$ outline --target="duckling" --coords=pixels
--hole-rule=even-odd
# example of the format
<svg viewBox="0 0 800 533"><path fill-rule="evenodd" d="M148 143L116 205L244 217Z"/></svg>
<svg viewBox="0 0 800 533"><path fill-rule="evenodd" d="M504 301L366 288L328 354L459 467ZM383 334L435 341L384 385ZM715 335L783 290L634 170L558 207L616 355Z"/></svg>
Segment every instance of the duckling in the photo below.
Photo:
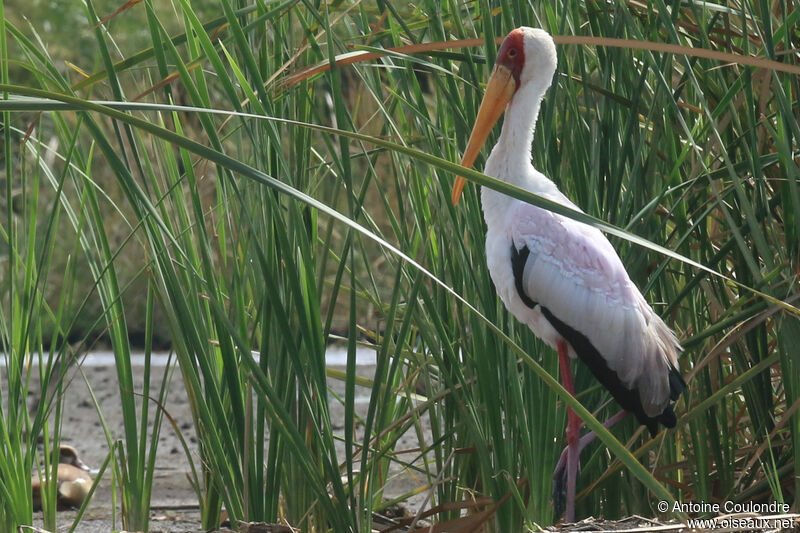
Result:
<svg viewBox="0 0 800 533"><path fill-rule="evenodd" d="M73 447L66 445L61 445L59 451L59 461L56 478L57 488L57 510L63 510L80 507L88 495L94 481L89 474L90 468L79 459L77 451ZM32 481L32 487L33 507L34 511L41 510L41 498L42 482L38 474L34 474Z"/></svg>

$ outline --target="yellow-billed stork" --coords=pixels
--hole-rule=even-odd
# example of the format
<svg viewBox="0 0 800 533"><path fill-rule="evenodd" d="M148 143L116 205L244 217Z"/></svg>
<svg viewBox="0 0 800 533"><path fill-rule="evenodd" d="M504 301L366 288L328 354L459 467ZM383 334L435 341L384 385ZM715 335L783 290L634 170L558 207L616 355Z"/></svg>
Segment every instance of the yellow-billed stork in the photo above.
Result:
<svg viewBox="0 0 800 533"><path fill-rule="evenodd" d="M608 428L630 411L655 436L660 424L673 428L677 422L672 405L686 386L676 367L681 348L675 335L648 304L630 278L607 238L596 228L515 199L486 187L480 192L487 230L486 251L489 271L500 298L513 315L558 352L561 378L566 390L575 394L569 360L576 357L583 361L623 408L623 412L606 422ZM505 110L505 118L499 139L486 162L484 173L579 211L556 185L531 165L531 146L540 103L556 71L557 55L552 37L542 29L522 27L511 32L501 44L461 165L471 167L493 126ZM562 497L566 497L566 522L574 521L574 502L580 450L593 438L593 433L579 439L581 420L568 408L567 445L553 475L553 498L559 515ZM463 177L457 177L451 199L456 205L466 182Z"/></svg>

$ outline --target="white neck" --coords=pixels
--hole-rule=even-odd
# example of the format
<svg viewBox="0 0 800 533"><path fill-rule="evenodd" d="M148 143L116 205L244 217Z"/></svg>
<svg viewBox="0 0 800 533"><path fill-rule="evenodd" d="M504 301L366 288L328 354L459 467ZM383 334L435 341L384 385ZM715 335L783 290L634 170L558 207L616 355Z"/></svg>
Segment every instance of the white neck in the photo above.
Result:
<svg viewBox="0 0 800 533"><path fill-rule="evenodd" d="M492 156L497 152L502 152L508 164L516 168L531 164L531 151L535 127L539 112L540 106L546 87L541 87L541 84L529 83L519 89L507 106L504 117L504 121L499 139L492 152ZM511 174L499 177L513 183L515 177ZM521 186L522 184L514 183Z"/></svg>
<svg viewBox="0 0 800 533"><path fill-rule="evenodd" d="M535 193L540 193L553 187L552 182L534 169L531 163L531 150L535 127L542 99L550 83L549 79L541 81L533 79L522 85L507 106L500 137L487 160L484 173ZM507 205L513 199L483 186L482 191L482 203L487 225L492 225L492 217L504 214L507 210Z"/></svg>

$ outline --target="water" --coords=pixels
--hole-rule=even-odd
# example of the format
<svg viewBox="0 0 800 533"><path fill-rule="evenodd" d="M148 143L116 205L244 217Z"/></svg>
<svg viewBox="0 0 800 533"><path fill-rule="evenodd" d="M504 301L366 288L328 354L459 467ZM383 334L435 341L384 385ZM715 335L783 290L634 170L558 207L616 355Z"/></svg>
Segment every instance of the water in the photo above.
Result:
<svg viewBox="0 0 800 533"><path fill-rule="evenodd" d="M83 359L81 365L85 367L106 367L115 365L114 352L98 350L88 353ZM330 345L326 352L326 366L345 366L347 361L347 350L346 346ZM356 366L374 366L376 362L376 352L372 349L359 346L356 350ZM155 368L165 367L170 362L170 354L166 352L153 352L151 356L151 366ZM132 353L131 358L131 365L135 367L144 367L145 357L143 353ZM6 367L7 359L3 353L0 357L0 367ZM172 365L176 360L174 354L171 358ZM38 359L34 359L32 363L37 364ZM253 355L258 358L257 354Z"/></svg>

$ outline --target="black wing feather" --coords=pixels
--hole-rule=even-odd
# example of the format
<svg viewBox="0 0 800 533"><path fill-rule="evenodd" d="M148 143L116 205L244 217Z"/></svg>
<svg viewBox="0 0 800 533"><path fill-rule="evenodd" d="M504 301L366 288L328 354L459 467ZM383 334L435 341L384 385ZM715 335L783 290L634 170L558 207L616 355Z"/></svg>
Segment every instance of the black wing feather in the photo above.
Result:
<svg viewBox="0 0 800 533"><path fill-rule="evenodd" d="M550 310L531 299L524 290L523 277L524 268L530 252L527 245L518 250L512 243L511 250L511 261L516 290L525 305L531 308L539 307L543 315L558 333L570 344L580 360L587 365L594 376L612 395L623 409L634 414L639 422L647 427L653 437L658 433L659 422L669 428L675 427L677 421L672 405L667 406L661 414L655 417L648 416L644 410L638 390L632 390L624 385L617 374L608 365L605 359L584 334L559 319ZM670 397L673 402L687 386L677 370L673 367L669 373Z"/></svg>

